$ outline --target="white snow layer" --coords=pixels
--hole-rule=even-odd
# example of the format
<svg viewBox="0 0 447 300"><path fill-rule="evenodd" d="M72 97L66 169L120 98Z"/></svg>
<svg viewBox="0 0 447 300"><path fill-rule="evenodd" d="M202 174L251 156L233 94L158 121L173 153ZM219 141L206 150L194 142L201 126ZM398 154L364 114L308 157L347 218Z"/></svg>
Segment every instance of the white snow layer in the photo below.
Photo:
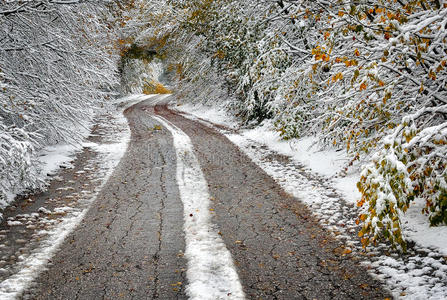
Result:
<svg viewBox="0 0 447 300"><path fill-rule="evenodd" d="M46 236L40 243L39 247L33 251L30 255L19 262L20 271L16 273L0 283L0 299L15 299L21 295L31 284L34 279L45 269L47 263L57 251L67 235L71 233L81 221L87 212L91 204L95 200L98 193L105 184L127 149L127 146L130 140L130 131L128 127L126 118L122 114L123 108L115 115L117 125L123 129L118 132L114 132L115 136L111 137L114 142L105 146L92 143L86 143L82 145L85 147L90 147L99 153L102 169L97 172L101 177L101 187L96 190L94 194L86 194L84 199L79 199L89 204L82 209L75 209L59 208L60 211L68 212L61 222L56 224L46 232ZM48 148L42 158L45 164L45 172L51 173L62 164L66 164L73 159L74 148L63 146ZM127 102L135 100L131 97L119 100L122 102Z"/></svg>
<svg viewBox="0 0 447 300"><path fill-rule="evenodd" d="M175 108L180 112L184 111L196 116L200 117L215 124L223 125L232 128L237 128L238 125L236 120L230 116L226 115L225 109L223 106L219 107L213 107L200 104L195 104L185 103L183 104L178 104Z"/></svg>
<svg viewBox="0 0 447 300"><path fill-rule="evenodd" d="M234 299L241 299L245 298L231 255L219 235L217 230L210 221L209 205L210 197L206 181L200 167L198 160L194 154L192 144L189 137L177 127L162 117L152 116L172 133L177 159L177 181L179 186L180 194L184 207L184 227L186 242L185 256L188 262L187 274L188 284L186 291L190 298L199 300Z"/></svg>

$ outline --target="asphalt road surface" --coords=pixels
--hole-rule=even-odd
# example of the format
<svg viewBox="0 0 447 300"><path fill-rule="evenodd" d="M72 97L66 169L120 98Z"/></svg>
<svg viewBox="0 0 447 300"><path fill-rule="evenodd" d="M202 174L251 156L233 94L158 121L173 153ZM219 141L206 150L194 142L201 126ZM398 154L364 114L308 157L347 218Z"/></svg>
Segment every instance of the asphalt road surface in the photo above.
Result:
<svg viewBox="0 0 447 300"><path fill-rule="evenodd" d="M388 296L379 283L372 279L356 258L343 252L343 246L321 227L306 207L299 200L288 195L262 170L225 137L212 128L185 118L168 108L166 104L155 104L156 97L134 105L125 111L131 130L131 141L126 153L79 226L66 239L46 270L39 276L34 285L23 297L29 299L188 299L187 258L185 254L184 211L176 176L177 162L172 132L151 116L160 116L185 133L190 139L208 187L210 198L211 222L230 253L246 299L383 299ZM233 295L229 292L225 298L231 299Z"/></svg>

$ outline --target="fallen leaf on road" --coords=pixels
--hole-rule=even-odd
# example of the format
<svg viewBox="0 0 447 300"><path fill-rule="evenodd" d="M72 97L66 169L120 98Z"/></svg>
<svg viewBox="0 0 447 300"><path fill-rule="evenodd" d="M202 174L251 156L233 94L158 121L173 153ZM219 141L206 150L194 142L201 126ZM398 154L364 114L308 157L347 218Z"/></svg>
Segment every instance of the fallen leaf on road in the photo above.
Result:
<svg viewBox="0 0 447 300"><path fill-rule="evenodd" d="M368 284L364 283L360 285L360 288L365 289L366 289L370 286Z"/></svg>

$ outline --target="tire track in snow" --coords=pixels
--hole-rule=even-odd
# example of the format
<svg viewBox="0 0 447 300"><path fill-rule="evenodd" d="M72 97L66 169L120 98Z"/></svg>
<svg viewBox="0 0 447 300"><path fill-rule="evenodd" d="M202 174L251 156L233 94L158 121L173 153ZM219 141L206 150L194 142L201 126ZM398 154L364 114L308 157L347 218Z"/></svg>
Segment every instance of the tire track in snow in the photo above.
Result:
<svg viewBox="0 0 447 300"><path fill-rule="evenodd" d="M184 227L186 243L185 255L188 261L187 278L189 282L186 291L190 299L245 299L244 293L230 253L219 235L216 227L211 224L209 209L210 196L206 182L197 158L194 153L193 146L189 137L177 127L161 116L151 116L172 133L177 160L177 180L181 197L184 207Z"/></svg>

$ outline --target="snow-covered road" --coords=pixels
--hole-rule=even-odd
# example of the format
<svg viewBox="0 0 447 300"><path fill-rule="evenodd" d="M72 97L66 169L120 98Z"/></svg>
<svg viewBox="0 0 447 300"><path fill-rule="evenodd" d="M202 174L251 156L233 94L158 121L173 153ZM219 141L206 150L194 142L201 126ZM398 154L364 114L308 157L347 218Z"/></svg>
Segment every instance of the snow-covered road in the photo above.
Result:
<svg viewBox="0 0 447 300"><path fill-rule="evenodd" d="M193 146L188 136L177 127L162 117L154 116L152 117L168 129L172 135L177 159L177 181L184 210L184 227L186 243L185 255L188 261L187 277L188 281L187 292L191 299L201 300L226 299L244 299L244 293L231 257L216 229L210 222L210 198L207 183L201 170L200 165L194 153Z"/></svg>
<svg viewBox="0 0 447 300"><path fill-rule="evenodd" d="M159 96L139 97L126 99L136 104L127 106L125 112L131 132L130 141L126 152L105 184L96 174L104 174L96 163L91 166L87 157L73 163L74 168L61 171L56 188L50 189L50 194L36 195L32 200L49 206L42 209L35 205L40 214L47 214L47 242L36 239L32 248L18 246L13 256L22 255L20 260L25 261L33 255L46 254L37 267L32 269L29 264L18 264L6 257L14 265L4 273L4 291L12 298L53 299L185 299L301 299L307 298L330 299L386 298L389 294L368 274L356 255L352 255L350 248L321 225L310 210L255 163L233 143L212 126L188 119L171 110L164 104L169 98ZM78 220L59 240L51 239L51 232L63 228L65 223L77 211ZM19 231L31 220L20 218L20 211L28 207L19 205L10 222L26 222L12 227ZM28 272L34 275L10 284L5 284L20 272ZM86 191L95 181L99 185L94 198ZM110 143L90 145L89 149L111 149ZM5 225L6 240L12 233L11 226ZM269 154L270 161L281 160L280 156ZM66 209L57 207L64 202Z"/></svg>

